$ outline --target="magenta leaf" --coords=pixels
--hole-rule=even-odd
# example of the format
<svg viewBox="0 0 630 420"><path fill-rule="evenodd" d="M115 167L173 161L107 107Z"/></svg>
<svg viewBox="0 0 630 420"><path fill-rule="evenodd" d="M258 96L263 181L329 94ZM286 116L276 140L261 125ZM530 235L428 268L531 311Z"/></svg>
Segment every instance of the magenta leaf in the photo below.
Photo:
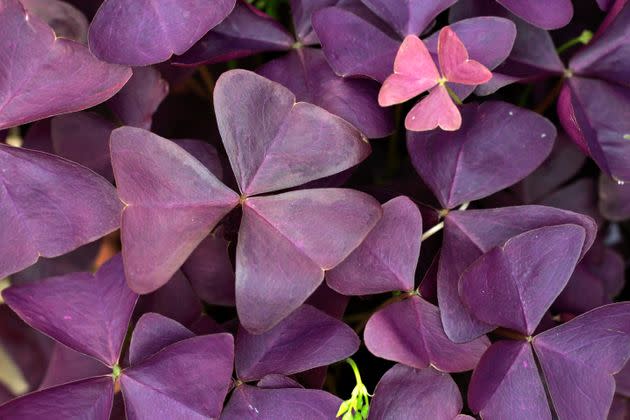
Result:
<svg viewBox="0 0 630 420"><path fill-rule="evenodd" d="M478 413L484 418L506 418L551 420L551 413L530 344L525 341L514 341L502 340L493 344L482 357L472 376L468 392L468 403L473 412Z"/></svg>
<svg viewBox="0 0 630 420"><path fill-rule="evenodd" d="M7 146L0 144L0 213L4 222L0 228L0 241L2 248L0 263L0 277L17 272L35 263L40 256L50 258L59 256L97 239L118 228L121 205L115 197L115 190L106 180L81 166L49 154Z"/></svg>
<svg viewBox="0 0 630 420"><path fill-rule="evenodd" d="M462 397L456 384L449 375L431 368L417 369L400 364L397 364L386 372L376 386L370 408L369 418L378 420L406 418L410 413L421 413L422 418L445 420L454 420L458 416L463 407Z"/></svg>
<svg viewBox="0 0 630 420"><path fill-rule="evenodd" d="M443 246L441 251L438 272L438 298L443 325L446 333L453 341L464 342L490 331L492 327L480 321L471 314L461 301L458 292L458 281L463 272L479 257L494 247L502 245L510 238L533 229L570 223L582 226L586 231L586 237L582 249L582 257L594 242L597 227L592 218L567 211L541 206L521 206L495 209L450 212L446 217L445 222Z"/></svg>
<svg viewBox="0 0 630 420"><path fill-rule="evenodd" d="M244 420L257 419L286 419L295 418L313 420L326 420L334 418L342 402L339 398L327 392L319 390L294 388L276 389L263 389L248 385L241 385L235 389L222 415L221 419L240 419Z"/></svg>
<svg viewBox="0 0 630 420"><path fill-rule="evenodd" d="M125 402L125 411L129 420L148 418L193 419L217 418L221 412L222 406L230 384L233 362L233 337L228 334L216 334L190 338L170 345L144 360L140 364L124 370L120 380Z"/></svg>
<svg viewBox="0 0 630 420"><path fill-rule="evenodd" d="M465 202L482 198L518 182L537 168L551 152L556 134L556 130L552 123L535 113L503 102L487 102L480 105L468 104L462 107L463 125L458 131L452 132L437 131L424 133L408 132L407 145L414 166L422 178L434 193L444 208L451 209Z"/></svg>
<svg viewBox="0 0 630 420"><path fill-rule="evenodd" d="M91 107L105 101L119 91L131 76L131 69L124 67L100 62L92 56L86 47L76 42L61 38L56 38L52 29L37 16L27 15L19 0L0 0L0 25L2 32L0 39L0 56L4 62L12 64L0 67L0 129L19 125L55 115L77 111Z"/></svg>
<svg viewBox="0 0 630 420"><path fill-rule="evenodd" d="M126 205L122 218L122 232L123 254L127 279L131 288L141 293L147 293L155 290L166 283L196 247L210 232L214 227L238 202L238 195L226 187L196 159L172 142L144 130L130 127L122 127L111 133L112 161L120 198Z"/></svg>
<svg viewBox="0 0 630 420"><path fill-rule="evenodd" d="M466 269L459 279L459 293L462 300L474 316L485 323L517 331L527 336L532 335L546 312L568 282L578 262L585 239L585 229L579 225L567 224L540 228L528 231L512 238L487 252Z"/></svg>
<svg viewBox="0 0 630 420"><path fill-rule="evenodd" d="M15 286L3 291L2 295L8 305L23 319L30 325L73 349L96 358L111 367L118 362L123 342L137 297L126 285L121 259L119 255L106 262L95 275L88 273L76 273L46 279L39 282Z"/></svg>
<svg viewBox="0 0 630 420"><path fill-rule="evenodd" d="M202 0L182 0L178 1L164 0L105 0L99 9L90 26L89 33L89 46L94 55L106 61L134 66L144 66L166 61L174 54L183 54L209 31L227 17L234 7L236 0L214 0L210 2Z"/></svg>
<svg viewBox="0 0 630 420"><path fill-rule="evenodd" d="M89 22L82 12L67 2L59 0L20 0L27 12L38 17L50 25L54 31L57 37L65 38L86 44Z"/></svg>
<svg viewBox="0 0 630 420"><path fill-rule="evenodd" d="M588 419L593 418L605 418L612 401L615 388L614 374L621 370L630 356L630 302L624 302L600 307L584 314L564 324L544 332L533 339L533 346L540 363L555 411L560 418ZM588 393L589 398L584 398L576 389Z"/></svg>
<svg viewBox="0 0 630 420"><path fill-rule="evenodd" d="M456 344L447 337L443 330L438 307L431 304L419 297L415 296L388 306L374 314L367 323L364 337L366 345L372 354L389 360L393 360L418 369L423 369L430 365L441 371L448 372L458 372L472 370L476 365L484 352L489 347L489 342L486 337L478 338L470 342L462 344Z"/></svg>
<svg viewBox="0 0 630 420"><path fill-rule="evenodd" d="M343 323L309 305L303 305L269 331L260 335L254 335L240 327L236 340L236 371L240 380L249 381L260 379L269 374L278 374L289 375L317 367L331 364L344 359L356 352L360 344L360 340L352 329ZM286 349L293 349L288 355Z"/></svg>
<svg viewBox="0 0 630 420"><path fill-rule="evenodd" d="M135 326L131 339L129 350L129 361L132 366L136 365L169 345L195 336L196 335L182 325L175 321L155 313L145 313L138 321Z"/></svg>
<svg viewBox="0 0 630 420"><path fill-rule="evenodd" d="M233 70L222 75L217 82L214 92L214 101L219 129L241 192L248 195L259 194L292 187L339 172L352 167L364 160L370 152L369 144L359 131L344 120L312 104L296 101L295 96L283 86L246 70ZM258 118L262 111L265 115L265 119Z"/></svg>
<svg viewBox="0 0 630 420"><path fill-rule="evenodd" d="M7 419L41 419L60 420L75 419L108 420L112 406L114 395L114 382L111 376L101 376L58 386L35 392L10 401L0 407L0 418Z"/></svg>
<svg viewBox="0 0 630 420"><path fill-rule="evenodd" d="M413 289L416 268L420 252L420 245L422 233L422 218L418 207L407 197L401 196L387 202L383 206L383 216L375 227L356 250L340 264L326 274L326 281L329 286L338 292L347 295L365 295L381 293L392 291L409 291Z"/></svg>
<svg viewBox="0 0 630 420"><path fill-rule="evenodd" d="M245 328L254 333L266 332L303 303L323 281L324 271L332 269L347 257L365 238L381 217L382 212L379 204L370 196L353 190L339 189L314 189L290 192L273 196L248 198L243 204L243 217L240 228L236 259L236 300L240 321Z"/></svg>

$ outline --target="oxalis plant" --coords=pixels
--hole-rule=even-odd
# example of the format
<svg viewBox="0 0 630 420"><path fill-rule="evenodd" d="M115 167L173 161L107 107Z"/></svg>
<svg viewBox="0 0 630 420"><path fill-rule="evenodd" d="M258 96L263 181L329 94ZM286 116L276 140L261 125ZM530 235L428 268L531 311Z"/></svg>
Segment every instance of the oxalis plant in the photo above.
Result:
<svg viewBox="0 0 630 420"><path fill-rule="evenodd" d="M624 272L630 253L630 79L630 3L621 0L0 0L0 420L212 419L316 420L497 419L624 420L630 415L630 306Z"/></svg>

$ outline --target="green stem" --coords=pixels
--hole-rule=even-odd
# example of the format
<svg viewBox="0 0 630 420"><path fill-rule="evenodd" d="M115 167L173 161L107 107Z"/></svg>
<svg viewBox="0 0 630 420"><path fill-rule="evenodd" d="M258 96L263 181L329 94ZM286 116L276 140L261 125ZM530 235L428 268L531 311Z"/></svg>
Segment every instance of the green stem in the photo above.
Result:
<svg viewBox="0 0 630 420"><path fill-rule="evenodd" d="M557 48L556 50L558 54L561 54L570 48L576 45L580 44L587 45L591 40L593 36L592 32L588 30L584 30L579 36L568 41Z"/></svg>
<svg viewBox="0 0 630 420"><path fill-rule="evenodd" d="M355 376L355 378L357 385L363 385L362 381L358 367L352 358L347 358L346 361L352 368Z"/></svg>
<svg viewBox="0 0 630 420"><path fill-rule="evenodd" d="M444 84L444 86L449 94L449 95L457 105L463 105L463 102L451 88L446 84Z"/></svg>

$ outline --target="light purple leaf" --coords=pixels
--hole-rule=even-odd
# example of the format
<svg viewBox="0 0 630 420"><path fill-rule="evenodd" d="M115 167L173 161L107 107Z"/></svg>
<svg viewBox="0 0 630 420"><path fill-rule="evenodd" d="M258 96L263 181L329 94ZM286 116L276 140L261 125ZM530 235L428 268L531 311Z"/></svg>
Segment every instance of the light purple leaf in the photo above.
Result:
<svg viewBox="0 0 630 420"><path fill-rule="evenodd" d="M271 51L285 51L290 49L295 41L283 26L269 16L263 13L243 0L238 0L234 9L226 19L207 34L184 54L173 59L174 64L190 66L222 62L245 57L259 53Z"/></svg>
<svg viewBox="0 0 630 420"><path fill-rule="evenodd" d="M303 303L322 282L325 270L332 269L347 257L365 238L381 217L382 211L377 201L364 193L343 189L315 189L294 191L273 196L248 198L243 204L243 214L236 253L236 302L241 322L250 332L259 333L267 331Z"/></svg>
<svg viewBox="0 0 630 420"><path fill-rule="evenodd" d="M131 288L141 293L147 293L155 290L167 282L197 246L211 231L214 227L238 202L238 195L226 187L196 159L172 142L144 130L130 127L123 127L113 131L111 137L112 162L120 198L126 205L123 212L121 234L127 279Z"/></svg>
<svg viewBox="0 0 630 420"><path fill-rule="evenodd" d="M117 255L104 264L96 274L86 273L75 273L63 276L49 278L36 283L13 286L3 291L2 295L6 303L23 319L30 325L75 350L94 357L111 367L118 362L123 342L137 297L126 285L121 258Z"/></svg>
<svg viewBox="0 0 630 420"><path fill-rule="evenodd" d="M220 133L241 192L248 195L258 194L297 186L316 179L335 174L358 164L368 156L371 150L369 144L362 134L346 121L317 106L303 102L296 102L295 96L285 87L247 70L232 70L221 75L214 91L214 103ZM261 111L266 116L260 119Z"/></svg>
<svg viewBox="0 0 630 420"><path fill-rule="evenodd" d="M217 418L221 411L231 378L233 359L233 337L228 334L217 334L190 338L170 345L145 360L139 365L124 370L120 380L125 403L126 414L129 420L152 418L185 419L198 419Z"/></svg>
<svg viewBox="0 0 630 420"><path fill-rule="evenodd" d="M108 420L110 415L114 393L114 383L111 376L101 376L46 389L32 393L10 401L0 407L0 418L7 419L36 419L59 420L75 419Z"/></svg>
<svg viewBox="0 0 630 420"><path fill-rule="evenodd" d="M457 342L465 342L492 330L492 326L483 323L471 315L459 298L458 289L459 278L466 268L482 255L494 247L501 245L512 237L540 227L560 225L570 223L582 226L586 231L586 239L582 248L582 257L593 243L597 230L595 222L589 217L567 211L541 206L519 206L496 209L460 211L450 212L445 219L444 236L438 271L438 298L443 326L450 339Z"/></svg>
<svg viewBox="0 0 630 420"><path fill-rule="evenodd" d="M98 114L85 112L79 112L55 117L51 121L51 137L54 151L58 155L87 167L91 169L110 181L114 180L110 157L109 142L110 135L115 125Z"/></svg>
<svg viewBox="0 0 630 420"><path fill-rule="evenodd" d="M461 411L463 404L460 392L456 384L448 374L437 371L432 368L417 369L403 365L397 364L386 372L377 385L370 406L369 418L377 420L391 420L407 418L412 413L416 413L426 419L445 420L453 420Z"/></svg>
<svg viewBox="0 0 630 420"><path fill-rule="evenodd" d="M146 313L140 318L136 324L131 338L129 350L129 361L132 366L136 365L169 345L195 336L195 334L179 323L173 320L156 313Z"/></svg>
<svg viewBox="0 0 630 420"><path fill-rule="evenodd" d="M107 100L123 87L131 75L131 69L124 67L100 62L91 55L87 48L76 42L56 37L52 29L37 16L27 15L19 0L0 0L0 61L4 63L0 68L0 129L16 126L55 115L77 111L91 107Z"/></svg>
<svg viewBox="0 0 630 420"><path fill-rule="evenodd" d="M450 132L439 130L428 132L407 132L407 146L414 166L422 178L434 193L444 208L450 209L465 202L479 199L490 195L517 182L535 170L551 152L556 134L556 130L552 123L535 113L504 102L486 102L482 104L467 104L462 107L463 125L458 131Z"/></svg>
<svg viewBox="0 0 630 420"><path fill-rule="evenodd" d="M137 67L133 69L133 75L124 87L113 97L108 102L108 106L118 118L122 124L142 128L149 130L152 124L152 117L160 104L168 94L169 90L169 85L161 76L158 70L151 67Z"/></svg>
<svg viewBox="0 0 630 420"><path fill-rule="evenodd" d="M144 66L166 61L174 54L182 55L209 31L229 15L235 5L235 0L164 0L104 0L90 26L89 33L89 46L94 55L105 61L135 66Z"/></svg>
<svg viewBox="0 0 630 420"><path fill-rule="evenodd" d="M585 238L585 229L580 225L567 224L534 229L513 237L503 244L492 249L474 262L459 278L459 290L460 298L474 316L485 323L517 331L527 336L532 335L546 312L568 282L580 257Z"/></svg>
<svg viewBox="0 0 630 420"><path fill-rule="evenodd" d="M561 28L569 23L573 15L573 6L570 0L531 0L524 2L517 0L496 0L502 5L512 12L526 21L534 25L548 30Z"/></svg>
<svg viewBox="0 0 630 420"><path fill-rule="evenodd" d="M267 63L258 70L259 74L283 85L292 91L296 96L297 100L311 103L321 107L351 123L369 138L378 138L388 136L393 130L393 114L392 109L379 107L377 100L379 85L373 81L351 78L343 78L336 75L330 67L321 50L312 48L301 48L292 51L282 57Z"/></svg>
<svg viewBox="0 0 630 420"><path fill-rule="evenodd" d="M422 233L422 218L418 207L407 197L401 196L387 202L383 206L383 217L358 248L339 265L326 274L326 281L329 286L340 293L347 295L365 295L381 293L392 291L408 291L414 288L415 271L420 253L420 245Z"/></svg>
<svg viewBox="0 0 630 420"><path fill-rule="evenodd" d="M57 341L54 346L45 376L40 385L40 389L43 389L91 377L110 374L112 369L105 366L97 360L91 357L73 350Z"/></svg>
<svg viewBox="0 0 630 420"><path fill-rule="evenodd" d="M257 419L285 419L298 418L304 420L326 420L333 419L342 402L339 398L327 392L319 390L294 388L278 389L264 389L246 385L241 385L235 389L221 416L221 420L229 420L238 419L242 420Z"/></svg>
<svg viewBox="0 0 630 420"><path fill-rule="evenodd" d="M449 339L444 332L441 321L438 308L419 297L415 296L388 306L374 314L367 323L364 336L365 343L370 352L376 356L395 361L420 369L432 366L439 370L446 372L461 372L473 369L489 345L489 341L485 336L463 344L456 344Z"/></svg>
<svg viewBox="0 0 630 420"><path fill-rule="evenodd" d="M58 0L20 0L27 12L36 16L49 24L55 32L56 36L73 40L85 44L87 43L87 35L89 22L83 13L67 2Z"/></svg>
<svg viewBox="0 0 630 420"><path fill-rule="evenodd" d="M277 374L290 375L320 366L325 366L344 359L357 351L360 343L359 339L353 330L342 322L308 305L303 305L269 331L260 335L254 335L247 332L244 328L240 328L236 340L236 371L240 380L249 381L260 379L269 374ZM286 349L293 349L289 354Z"/></svg>
<svg viewBox="0 0 630 420"><path fill-rule="evenodd" d="M493 344L484 355L473 373L468 390L468 403L473 412L479 413L482 418L538 419L543 420L552 419L544 388L540 378L532 349L529 343L524 341L501 340Z"/></svg>
<svg viewBox="0 0 630 420"><path fill-rule="evenodd" d="M401 39L395 39L367 20L351 11L336 7L330 7L317 11L312 18L312 23L316 33L321 42L323 50L330 65L339 76L365 76L382 83L392 72L395 57L401 43Z"/></svg>
<svg viewBox="0 0 630 420"><path fill-rule="evenodd" d="M630 355L630 301L600 307L584 314L564 324L546 331L534 338L533 345L544 375L555 411L560 418L583 419L605 418L611 405L615 389L615 382L612 376L623 368Z"/></svg>

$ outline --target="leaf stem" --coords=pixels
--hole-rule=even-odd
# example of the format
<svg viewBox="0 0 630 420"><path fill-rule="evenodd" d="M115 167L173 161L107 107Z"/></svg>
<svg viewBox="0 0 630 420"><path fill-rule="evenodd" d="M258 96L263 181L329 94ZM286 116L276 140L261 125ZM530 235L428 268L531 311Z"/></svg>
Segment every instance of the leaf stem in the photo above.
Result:
<svg viewBox="0 0 630 420"><path fill-rule="evenodd" d="M442 230L444 227L444 221L442 221L431 228L422 234L421 238L421 242L426 240ZM472 202L465 202L456 210L459 211L463 211L467 210L471 203ZM447 212L449 211L444 211L444 216L449 213Z"/></svg>
<svg viewBox="0 0 630 420"><path fill-rule="evenodd" d="M584 30L579 36L568 41L563 44L556 49L557 53L561 54L570 48L576 45L581 44L586 45L590 42L593 37L593 33L588 30Z"/></svg>
<svg viewBox="0 0 630 420"><path fill-rule="evenodd" d="M449 95L457 105L463 105L463 102L453 90L445 83L443 86L445 87Z"/></svg>

